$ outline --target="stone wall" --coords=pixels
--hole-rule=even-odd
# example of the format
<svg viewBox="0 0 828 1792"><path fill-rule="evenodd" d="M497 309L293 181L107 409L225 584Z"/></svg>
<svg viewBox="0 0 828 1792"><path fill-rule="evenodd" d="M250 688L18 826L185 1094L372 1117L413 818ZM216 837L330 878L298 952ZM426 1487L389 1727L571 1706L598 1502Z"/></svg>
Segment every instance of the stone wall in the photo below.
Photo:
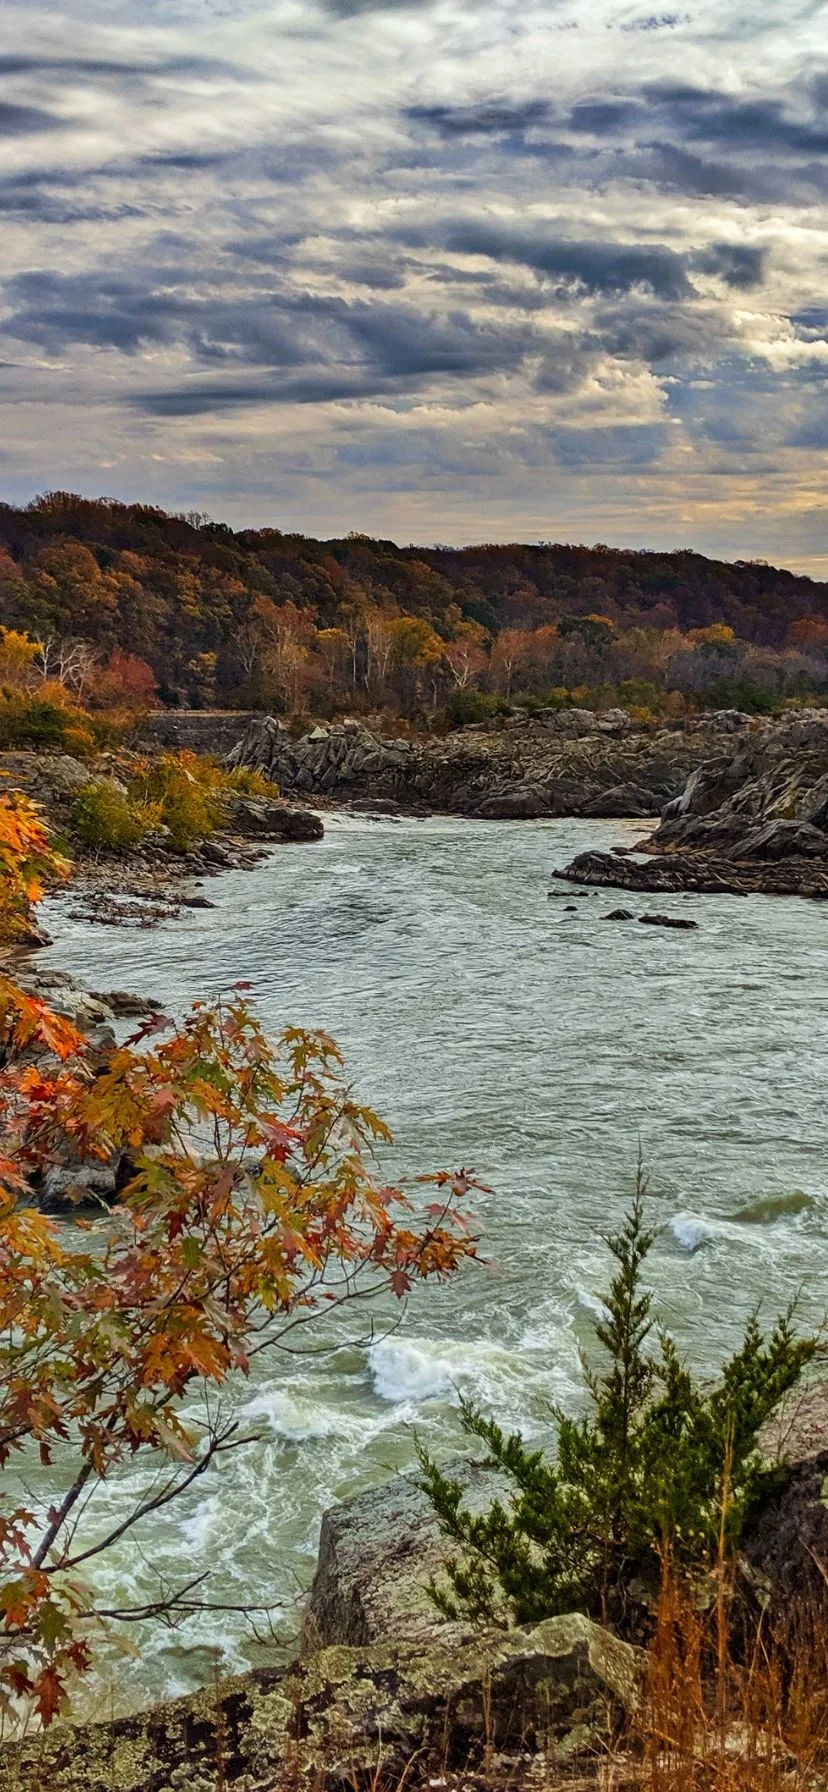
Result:
<svg viewBox="0 0 828 1792"><path fill-rule="evenodd" d="M139 749L187 749L223 757L239 744L254 717L254 712L245 711L193 710L164 710L152 715L142 722L135 736L134 745Z"/></svg>

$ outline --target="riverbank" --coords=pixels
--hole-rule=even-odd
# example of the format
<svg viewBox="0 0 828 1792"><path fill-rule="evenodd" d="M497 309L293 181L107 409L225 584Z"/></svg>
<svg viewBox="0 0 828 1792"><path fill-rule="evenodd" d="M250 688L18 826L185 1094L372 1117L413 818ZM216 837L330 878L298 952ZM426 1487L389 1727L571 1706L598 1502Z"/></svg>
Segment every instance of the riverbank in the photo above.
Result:
<svg viewBox="0 0 828 1792"><path fill-rule="evenodd" d="M632 891L789 895L828 901L828 713L816 711L801 713L771 727L756 728L738 735L727 752L719 751L690 774L682 792L666 805L656 832L635 843L632 854L582 854L554 874L580 884L617 887Z"/></svg>
<svg viewBox="0 0 828 1792"><path fill-rule="evenodd" d="M49 1783L50 1792L214 1792L231 1785L257 1792L336 1792L365 1785L388 1792L404 1785L460 1792L555 1788L595 1792L673 1788L825 1792L826 1745L818 1709L806 1725L794 1698L763 1707L759 1676L745 1689L729 1656L736 1639L717 1632L732 1685L718 1682L707 1664L694 1676L656 1627L645 1651L574 1610L531 1626L498 1629L445 1620L434 1607L428 1585L443 1576L447 1545L427 1497L416 1478L396 1475L380 1488L334 1506L324 1516L316 1573L306 1606L299 1658L204 1687L189 1697L160 1703L125 1719L57 1728L0 1752L0 1792ZM815 1623L825 1601L815 1564L824 1553L828 1523L821 1493L828 1461L828 1388L818 1384L792 1395L761 1437L765 1459L773 1468L769 1491L748 1525L727 1594L732 1629L747 1622L758 1585L767 1606L759 1625L769 1684L785 1659L773 1637L782 1613L793 1637L792 1588L796 1586L801 1622ZM453 1464L467 1509L480 1514L508 1494L503 1477L483 1463L461 1458ZM664 1720L682 1694L700 1699L673 1736ZM810 1663L812 1693L822 1699L819 1658ZM686 1776L698 1765L704 1777L665 1777L683 1756ZM809 1610L806 1586L821 1603ZM780 1778L766 1774L778 1760Z"/></svg>
<svg viewBox="0 0 828 1792"><path fill-rule="evenodd" d="M76 827L77 804L90 790L115 802L117 819L126 800L129 778L144 761L125 751L102 754L92 761L77 759L66 753L0 752L0 776L6 789L20 791L39 804L55 841L69 860L69 895L82 919L107 925L153 926L189 908L210 906L201 889L202 880L229 870L252 869L278 844L318 841L325 831L320 817L297 802L283 800L279 795L237 790L228 782L215 804L215 824L201 835L194 825L181 840L169 828L157 825L120 845L90 845ZM21 943L32 950L48 943L48 937L35 920Z"/></svg>

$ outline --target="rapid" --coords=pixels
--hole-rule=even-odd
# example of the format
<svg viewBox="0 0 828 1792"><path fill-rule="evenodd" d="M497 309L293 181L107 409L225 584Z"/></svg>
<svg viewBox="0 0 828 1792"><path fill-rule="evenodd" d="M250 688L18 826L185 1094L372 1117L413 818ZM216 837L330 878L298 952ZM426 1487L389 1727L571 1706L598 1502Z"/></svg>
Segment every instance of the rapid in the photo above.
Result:
<svg viewBox="0 0 828 1792"><path fill-rule="evenodd" d="M289 1648L298 1626L298 1601L312 1574L322 1509L412 1463L415 1432L446 1455L463 1443L456 1418L459 1392L472 1395L504 1423L542 1440L551 1433L550 1404L581 1399L580 1348L587 1344L607 1268L602 1235L620 1219L641 1155L649 1175L651 1216L660 1229L649 1272L662 1315L697 1368L712 1369L758 1304L766 1319L797 1297L801 1323L819 1323L828 1305L828 1168L824 1132L828 1029L824 965L828 916L820 904L776 898L622 896L633 915L662 908L698 921L695 933L603 920L618 893L553 883L552 870L583 850L633 842L642 823L567 821L502 824L440 818L418 821L330 815L318 846L281 846L253 872L228 873L204 886L216 908L190 911L150 932L94 928L73 919L71 895L48 903L46 919L55 944L40 957L98 989L120 988L158 997L170 1014L244 979L267 1025L323 1026L340 1042L355 1091L392 1125L396 1144L382 1155L383 1174L396 1177L465 1164L491 1190L475 1198L486 1263L377 1314L373 1339L361 1318L341 1318L318 1353L261 1360L252 1378L229 1389L226 1403L255 1438L98 1565L95 1587L109 1602L133 1604L156 1596L159 1574L170 1583L210 1570L209 1596L229 1606L282 1604L272 1623L229 1611L198 1614L175 1632L149 1623L114 1641L94 1694L101 1717L257 1664ZM90 1510L89 1527L103 1526L145 1484L146 1468L107 1482Z"/></svg>

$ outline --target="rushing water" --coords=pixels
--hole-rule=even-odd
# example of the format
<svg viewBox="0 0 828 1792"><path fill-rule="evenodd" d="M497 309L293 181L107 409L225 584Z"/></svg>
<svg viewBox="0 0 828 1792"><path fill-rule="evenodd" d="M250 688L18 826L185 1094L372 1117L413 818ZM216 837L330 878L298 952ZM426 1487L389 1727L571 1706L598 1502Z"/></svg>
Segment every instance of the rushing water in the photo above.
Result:
<svg viewBox="0 0 828 1792"><path fill-rule="evenodd" d="M154 1596L159 1572L174 1581L210 1568L212 1596L230 1603L287 1601L279 1635L295 1630L295 1598L310 1576L323 1507L411 1462L414 1426L437 1449L457 1448L457 1390L470 1392L501 1419L543 1436L550 1401L580 1398L579 1358L607 1266L601 1235L620 1218L633 1181L639 1144L652 1178L652 1211L662 1228L650 1268L662 1311L696 1365L712 1367L758 1301L768 1316L799 1293L803 1320L820 1319L828 1303L828 1175L823 1127L828 1028L824 967L828 913L818 904L757 897L648 897L551 885L550 871L580 850L633 840L641 824L571 821L511 824L330 818L322 844L281 848L254 872L228 874L207 886L217 906L147 932L97 930L70 919L71 900L51 905L52 960L97 988L135 988L180 1013L191 998L248 978L266 1023L323 1026L338 1037L360 1096L387 1117L397 1135L387 1173L472 1165L494 1192L476 1203L485 1231L487 1266L413 1296L401 1327L372 1345L358 1338L338 1354L263 1362L235 1394L238 1413L259 1435L100 1569L102 1590L122 1603ZM266 1658L241 1616L203 1615L178 1633L142 1626L140 1663L115 1671L119 1707ZM636 914L665 907L699 921L697 933L601 921L619 899ZM128 1475L105 1487L87 1521L93 1527L122 1508L141 1480Z"/></svg>

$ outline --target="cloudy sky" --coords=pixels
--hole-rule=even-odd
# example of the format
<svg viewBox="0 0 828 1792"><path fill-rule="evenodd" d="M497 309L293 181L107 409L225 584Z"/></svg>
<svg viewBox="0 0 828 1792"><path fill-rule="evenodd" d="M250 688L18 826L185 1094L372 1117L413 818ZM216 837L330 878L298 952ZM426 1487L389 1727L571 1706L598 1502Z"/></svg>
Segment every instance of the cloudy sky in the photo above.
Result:
<svg viewBox="0 0 828 1792"><path fill-rule="evenodd" d="M89 0L66 8L0 0L0 386L4 401L0 490L15 501L55 486L202 510L236 524L265 522L324 535L355 529L423 542L521 538L687 546L828 573L828 6L809 0L667 0L651 12L635 0Z"/></svg>

